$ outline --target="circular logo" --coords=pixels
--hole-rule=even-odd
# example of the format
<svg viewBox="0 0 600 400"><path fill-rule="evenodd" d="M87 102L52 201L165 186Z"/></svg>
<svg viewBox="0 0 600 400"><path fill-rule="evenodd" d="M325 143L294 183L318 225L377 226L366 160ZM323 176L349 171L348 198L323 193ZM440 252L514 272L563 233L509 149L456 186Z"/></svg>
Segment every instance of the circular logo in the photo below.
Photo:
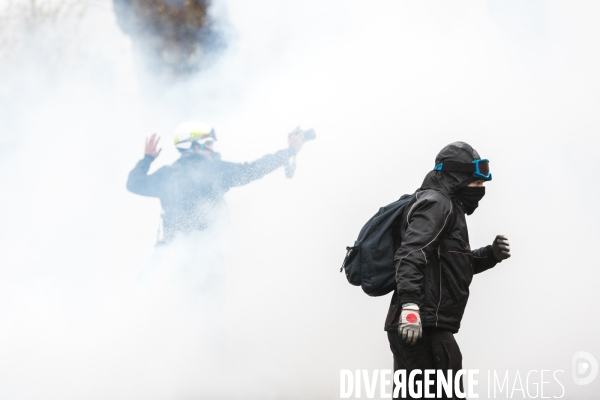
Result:
<svg viewBox="0 0 600 400"><path fill-rule="evenodd" d="M411 313L412 314L408 314L406 317L407 322L412 323L416 323L418 319L416 315Z"/></svg>
<svg viewBox="0 0 600 400"><path fill-rule="evenodd" d="M574 382L578 385L586 385L594 381L598 373L598 363L595 357L591 354L586 352L581 351L574 354L572 361L572 370L573 378Z"/></svg>

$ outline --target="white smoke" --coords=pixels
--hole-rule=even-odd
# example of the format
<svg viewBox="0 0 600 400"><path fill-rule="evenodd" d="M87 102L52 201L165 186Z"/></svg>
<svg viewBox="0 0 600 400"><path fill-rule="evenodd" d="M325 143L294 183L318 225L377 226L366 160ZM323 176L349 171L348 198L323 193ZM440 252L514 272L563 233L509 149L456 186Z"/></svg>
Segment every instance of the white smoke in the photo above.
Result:
<svg viewBox="0 0 600 400"><path fill-rule="evenodd" d="M579 388L570 383L571 356L580 349L600 357L594 306L599 301L594 256L598 221L595 155L598 144L597 3L494 2L324 2L229 1L216 3L216 18L226 18L235 29L223 59L193 79L179 82L156 81L138 68L130 40L118 30L109 1L87 0L53 18L26 23L19 8L30 3L4 0L1 28L0 89L0 222L0 399L155 399L238 398L261 399L327 399L339 397L339 369L391 368L391 355L383 328L389 297L370 299L338 273L346 245L352 244L361 226L379 207L418 187L441 147L454 140L465 140L491 161L494 178L479 209L469 220L472 247L487 245L499 232L510 237L514 257L473 280L471 296L458 338L467 368L504 370L561 369L570 398L594 398L600 381ZM151 170L176 160L170 134L178 122L198 118L217 127L217 149L227 161L249 161L286 146L285 134L298 124L316 129L318 138L300 152L295 179L286 180L282 169L226 195L230 216L221 241L208 232L165 249L154 249L160 209L158 201L133 195L125 190L126 175L143 154L144 138L157 131L165 148ZM205 282L222 281L222 292L213 294Z"/></svg>

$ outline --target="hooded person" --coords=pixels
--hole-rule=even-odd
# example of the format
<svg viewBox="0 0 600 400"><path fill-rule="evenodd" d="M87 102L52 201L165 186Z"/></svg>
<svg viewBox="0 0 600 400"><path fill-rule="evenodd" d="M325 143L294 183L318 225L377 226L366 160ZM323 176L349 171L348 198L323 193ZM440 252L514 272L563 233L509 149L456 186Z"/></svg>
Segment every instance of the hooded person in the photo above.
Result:
<svg viewBox="0 0 600 400"><path fill-rule="evenodd" d="M233 187L245 185L279 168L288 164L290 158L294 157L303 145L303 133L298 127L288 135L289 147L249 163L234 163L221 160L221 155L213 150L213 145L216 138L213 128L205 124L192 121L181 124L175 131L174 143L182 156L172 165L162 167L152 174L147 174L151 164L160 153L161 149L156 149L159 139L154 134L147 140L144 158L138 162L128 176L127 187L129 191L139 195L159 198L163 209L162 220L162 229L163 237L159 239L159 243L169 243L176 235L205 230L214 223L220 207L224 205L224 194Z"/></svg>
<svg viewBox="0 0 600 400"><path fill-rule="evenodd" d="M489 269L510 256L509 244L505 236L498 235L491 246L471 250L465 215L472 215L485 193L484 182L492 180L488 160L484 159L469 145L463 142L454 142L443 148L436 157L434 170L430 171L406 208L396 227L395 233L402 241L396 244L395 260L396 276L396 286L385 323L385 327L394 357L394 370L406 370L407 378L414 369L431 369L456 372L462 368L462 356L453 335L459 330L469 295L469 287L474 275ZM408 392L401 397L393 398L412 398Z"/></svg>

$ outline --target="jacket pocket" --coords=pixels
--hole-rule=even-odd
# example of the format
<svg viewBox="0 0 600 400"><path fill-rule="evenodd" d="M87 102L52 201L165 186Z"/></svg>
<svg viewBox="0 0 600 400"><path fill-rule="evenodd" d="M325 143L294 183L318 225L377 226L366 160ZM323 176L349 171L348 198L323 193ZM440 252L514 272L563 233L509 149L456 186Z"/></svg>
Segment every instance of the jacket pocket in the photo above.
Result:
<svg viewBox="0 0 600 400"><path fill-rule="evenodd" d="M470 286L474 274L473 261L473 257L469 243L458 240L447 240L445 248L445 256L447 261L452 267L452 273L455 283L461 286L466 285L466 287Z"/></svg>

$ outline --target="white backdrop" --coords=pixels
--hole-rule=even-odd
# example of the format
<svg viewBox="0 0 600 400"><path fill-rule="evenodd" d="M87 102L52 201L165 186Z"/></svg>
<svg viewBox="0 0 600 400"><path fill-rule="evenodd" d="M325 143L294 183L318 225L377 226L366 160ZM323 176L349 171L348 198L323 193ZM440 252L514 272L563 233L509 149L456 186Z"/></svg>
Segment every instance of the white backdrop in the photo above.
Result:
<svg viewBox="0 0 600 400"><path fill-rule="evenodd" d="M58 23L29 27L13 13L1 33L6 40L0 60L0 222L0 399L194 399L199 398L334 399L339 397L339 369L392 368L391 356L383 326L390 297L370 298L348 283L338 271L347 245L352 244L361 226L379 207L418 187L441 147L457 139L468 142L490 161L494 178L478 210L468 220L472 247L488 245L498 233L509 236L513 257L473 280L469 304L458 337L466 368L503 371L558 370L568 398L595 399L600 380L579 388L571 381L571 356L580 349L600 357L596 246L598 242L597 168L600 47L597 2L535 1L456 1L452 2L219 0L212 11L226 32L229 48L211 68L184 82L156 82L137 67L130 39L118 30L109 1L89 1L83 16L66 17ZM164 274L148 284L135 279L152 257L160 207L157 200L136 196L124 190L127 174L143 154L144 138L153 132L163 135L164 149L153 168L173 162L178 157L169 136L180 121L197 118L216 126L217 148L228 161L250 161L286 146L286 133L297 125L316 128L317 138L300 152L295 178L287 181L282 170L228 193L229 217L224 240L203 239L198 247L221 246L227 278L224 305L215 308L211 298ZM196 252L178 250L162 268L166 271ZM561 395L560 387L551 386L547 395Z"/></svg>

